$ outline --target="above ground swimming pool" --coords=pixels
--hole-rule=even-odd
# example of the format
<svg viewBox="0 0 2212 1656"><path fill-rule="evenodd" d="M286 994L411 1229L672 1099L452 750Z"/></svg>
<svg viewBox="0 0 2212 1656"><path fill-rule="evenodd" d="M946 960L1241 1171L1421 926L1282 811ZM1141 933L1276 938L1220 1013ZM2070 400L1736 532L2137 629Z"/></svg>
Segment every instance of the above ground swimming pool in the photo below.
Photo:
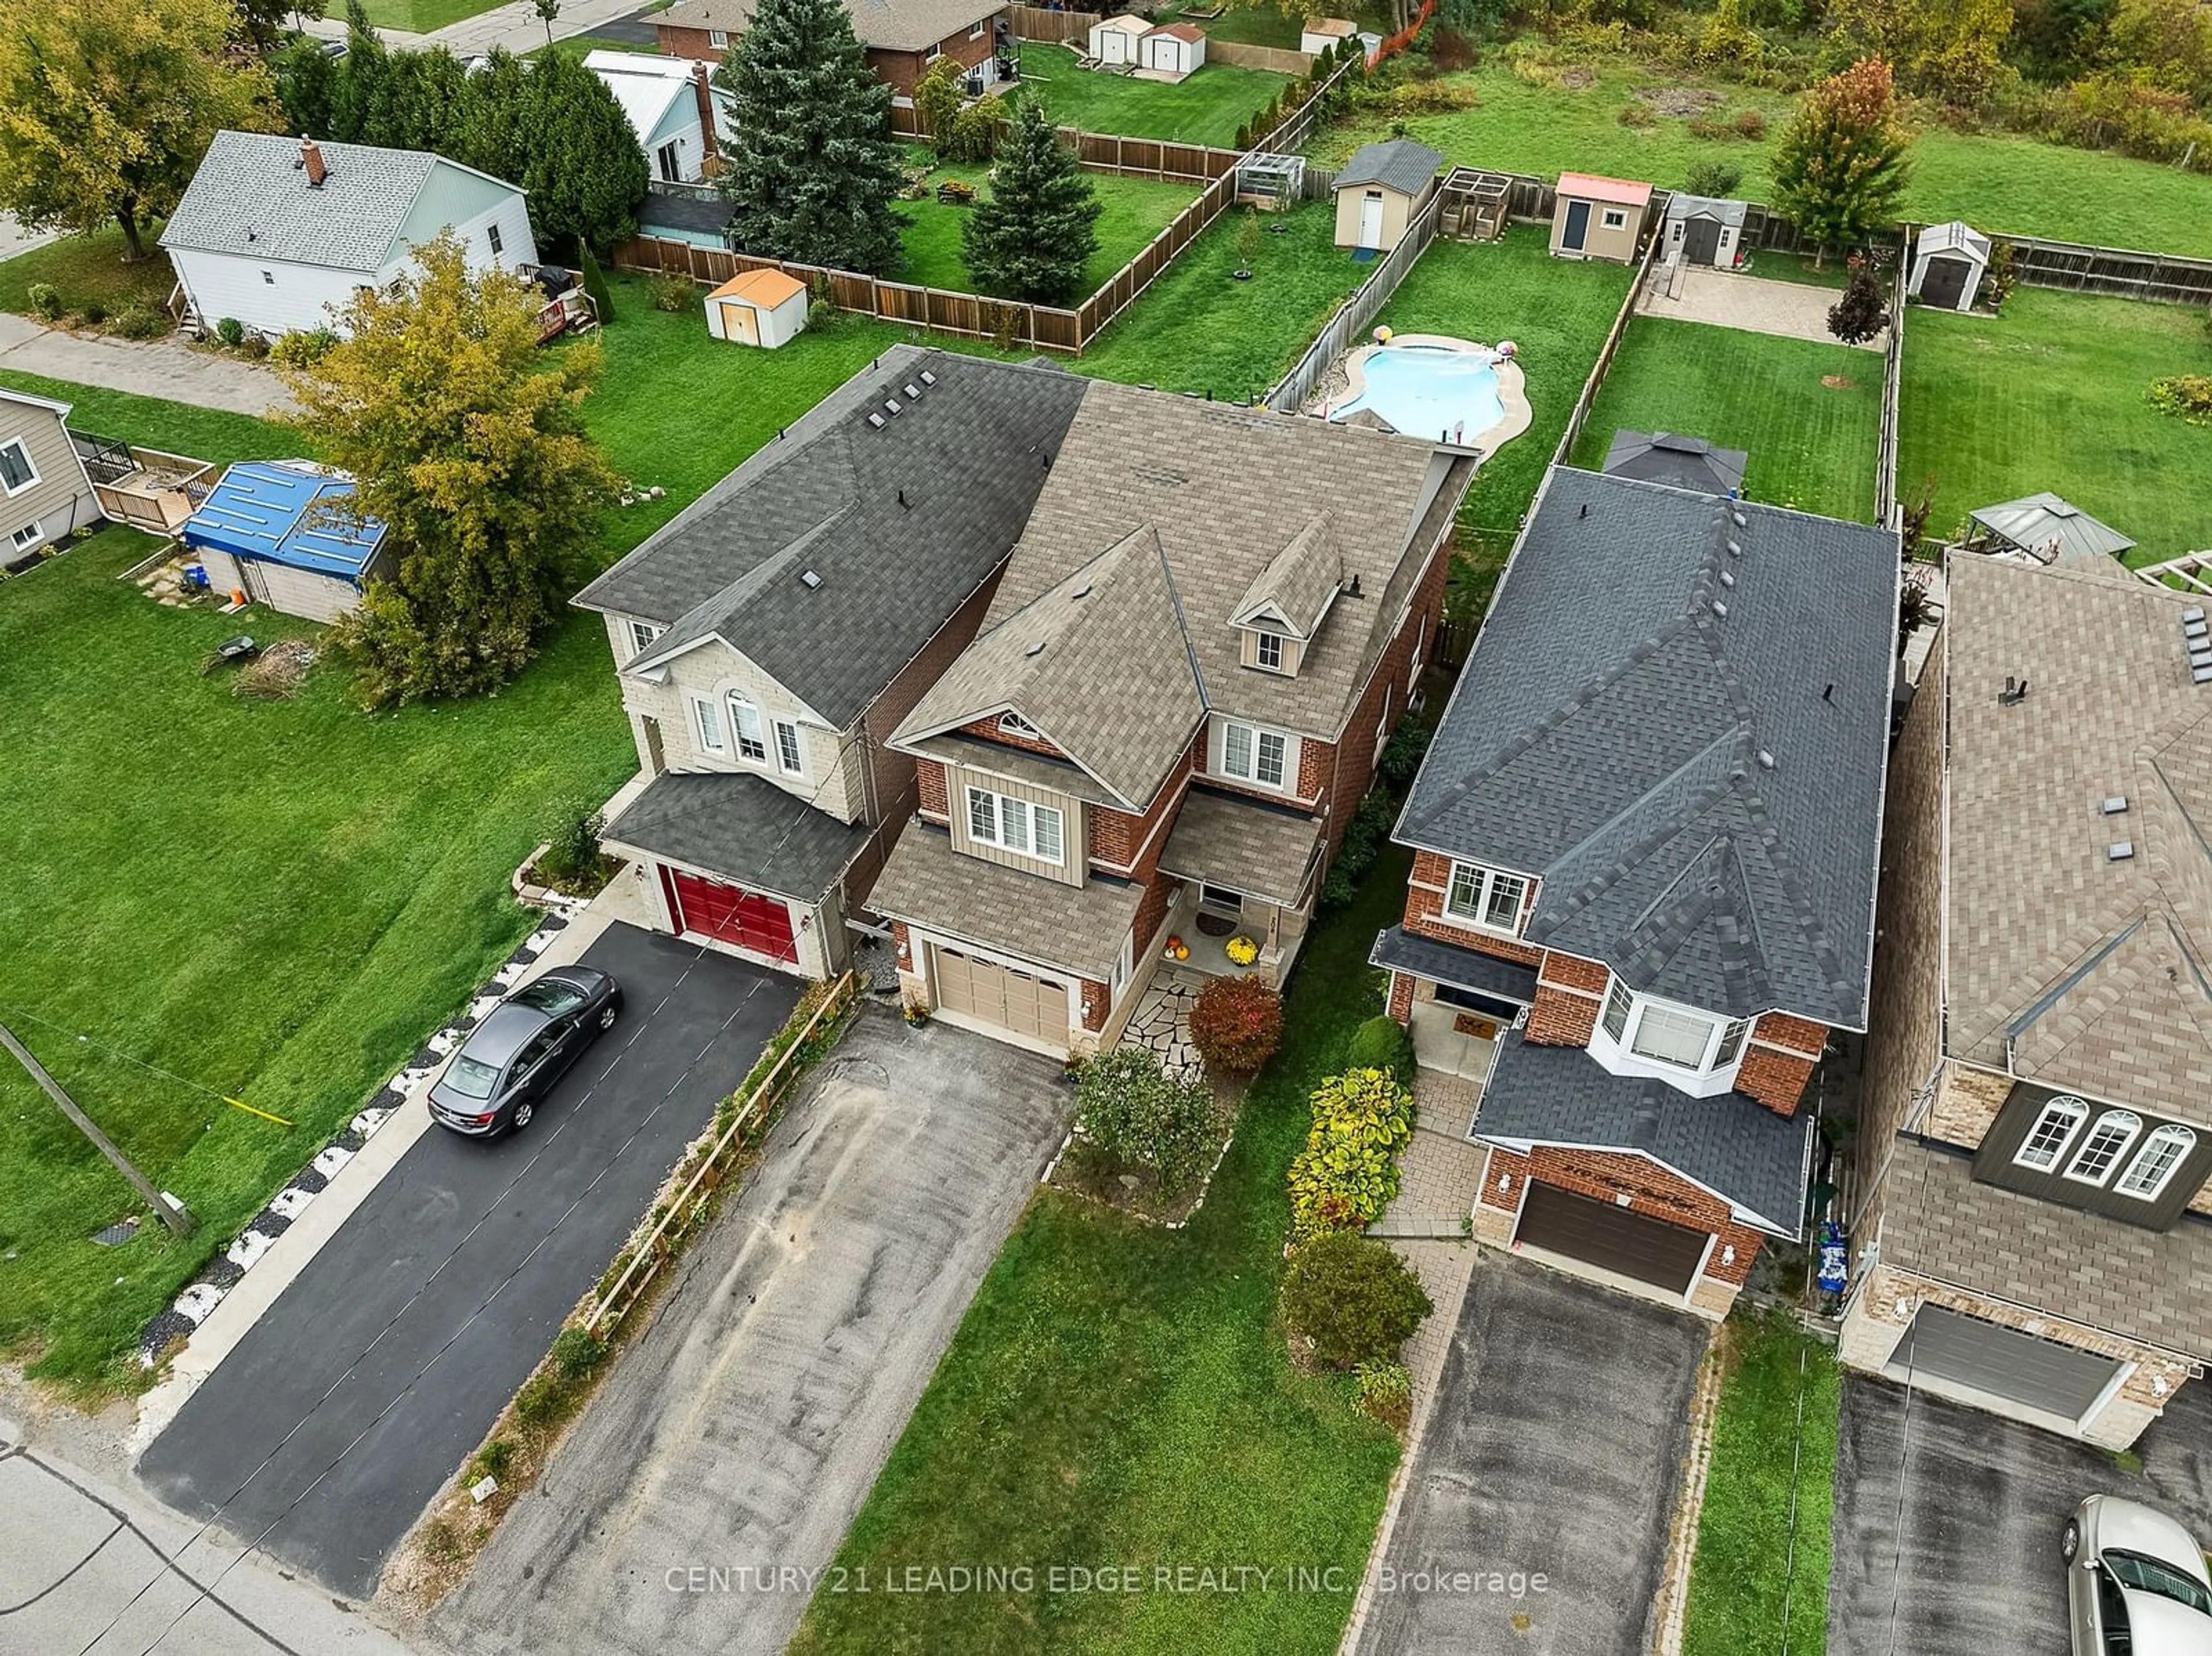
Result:
<svg viewBox="0 0 2212 1656"><path fill-rule="evenodd" d="M1490 447L1526 428L1526 409L1518 391L1519 370L1510 398L1501 383L1498 353L1463 341L1396 341L1359 349L1347 360L1346 371L1351 381L1347 399L1328 409L1331 421L1342 421L1357 413L1368 412L1401 434L1455 445L1475 446L1485 435L1493 436ZM1522 403L1516 422L1512 404Z"/></svg>

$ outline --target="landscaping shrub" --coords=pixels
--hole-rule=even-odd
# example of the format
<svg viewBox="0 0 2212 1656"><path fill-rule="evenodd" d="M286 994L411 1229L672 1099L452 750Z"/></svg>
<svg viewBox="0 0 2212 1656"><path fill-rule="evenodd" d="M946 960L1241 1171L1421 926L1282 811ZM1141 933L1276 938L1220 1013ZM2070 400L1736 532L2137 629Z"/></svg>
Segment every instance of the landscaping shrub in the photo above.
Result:
<svg viewBox="0 0 2212 1656"><path fill-rule="evenodd" d="M1398 1192L1401 1177L1395 1155L1412 1131L1414 1107L1411 1093L1380 1069L1362 1068L1329 1078L1312 1095L1313 1125L1306 1144L1288 1171L1295 1237L1303 1240L1330 1229L1362 1227L1377 1217Z"/></svg>
<svg viewBox="0 0 2212 1656"><path fill-rule="evenodd" d="M1342 873L1347 881L1356 883L1372 866L1388 837L1396 815L1396 806L1388 793L1376 790L1363 798L1348 824L1336 858L1334 871ZM1419 760L1416 756L1413 766L1417 771Z"/></svg>
<svg viewBox="0 0 2212 1656"><path fill-rule="evenodd" d="M1735 135L1747 141L1761 141L1766 134L1766 121L1763 114L1756 109L1747 109L1737 115L1730 124Z"/></svg>
<svg viewBox="0 0 2212 1656"><path fill-rule="evenodd" d="M1384 786L1395 792L1402 792L1414 780L1435 731L1435 716L1425 710L1405 715L1386 744L1377 764L1377 776Z"/></svg>
<svg viewBox="0 0 2212 1656"><path fill-rule="evenodd" d="M268 358L271 355L272 347L266 337L258 333L247 333L240 348L241 354L249 359L258 361Z"/></svg>
<svg viewBox="0 0 2212 1656"><path fill-rule="evenodd" d="M1400 1349L1434 1307L1415 1273L1389 1246L1346 1232L1331 1232L1304 1243L1291 1257L1280 1293L1284 1319L1292 1331L1310 1339L1317 1358L1343 1369L1382 1362L1395 1362Z"/></svg>
<svg viewBox="0 0 2212 1656"><path fill-rule="evenodd" d="M605 826L605 814L580 799L570 799L558 808L544 834L549 848L539 858L535 871L541 882L574 895L595 894L612 872L611 863L600 849L599 834Z"/></svg>
<svg viewBox="0 0 2212 1656"><path fill-rule="evenodd" d="M63 314L64 308L58 290L50 283L36 282L30 285L27 295L32 309L40 318L50 322L56 320Z"/></svg>
<svg viewBox="0 0 2212 1656"><path fill-rule="evenodd" d="M133 303L118 312L112 325L113 332L127 339L143 341L155 339L170 331L174 325L166 313L149 306Z"/></svg>
<svg viewBox="0 0 2212 1656"><path fill-rule="evenodd" d="M338 336L330 328L319 328L290 331L280 337L270 349L270 358L283 367L304 368L319 361L338 343Z"/></svg>
<svg viewBox="0 0 2212 1656"><path fill-rule="evenodd" d="M689 276L677 272L660 271L651 274L646 280L653 308L666 312L681 312L689 309L695 301L695 285Z"/></svg>
<svg viewBox="0 0 2212 1656"><path fill-rule="evenodd" d="M607 1344L580 1327L564 1327L553 1344L550 1353L556 1371L564 1381L573 1384L589 1376L607 1356Z"/></svg>
<svg viewBox="0 0 2212 1656"><path fill-rule="evenodd" d="M1412 1376L1404 1364L1393 1359L1364 1361L1356 1365L1354 1371L1361 1407L1372 1416L1402 1429L1410 1417L1412 1397Z"/></svg>
<svg viewBox="0 0 2212 1656"><path fill-rule="evenodd" d="M1348 1049L1348 1062L1353 1069L1376 1069L1410 1084L1416 1064L1413 1040L1407 1028L1385 1013L1364 1021L1355 1030Z"/></svg>
<svg viewBox="0 0 2212 1656"><path fill-rule="evenodd" d="M1657 116L1648 104L1641 100L1632 100L1620 108L1617 119L1622 126L1638 129L1654 127L1657 123Z"/></svg>
<svg viewBox="0 0 2212 1656"><path fill-rule="evenodd" d="M1993 246L1982 289L1982 294L1992 311L2000 314L2017 284L2018 278L2014 243L1999 240ZM2212 318L2212 312L2208 312L2208 318Z"/></svg>
<svg viewBox="0 0 2212 1656"><path fill-rule="evenodd" d="M580 248L579 268L580 282L588 299L592 301L598 323L603 325L611 325L616 318L615 306L610 285L597 258L589 246Z"/></svg>
<svg viewBox="0 0 2212 1656"><path fill-rule="evenodd" d="M1191 1040L1209 1071L1228 1074L1255 1073L1279 1046L1284 1023L1280 993L1255 975L1211 978L1199 992L1190 1016Z"/></svg>
<svg viewBox="0 0 2212 1656"><path fill-rule="evenodd" d="M2212 375L2185 374L2165 377L2152 383L2148 397L2154 408L2197 426L2212 426Z"/></svg>
<svg viewBox="0 0 2212 1656"><path fill-rule="evenodd" d="M96 301L86 304L80 314L82 322L86 325L96 327L105 323L107 314L105 306Z"/></svg>
<svg viewBox="0 0 2212 1656"><path fill-rule="evenodd" d="M463 1480L471 1485L486 1476L504 1483L512 1462L515 1445L507 1439L495 1438L484 1445L474 1456Z"/></svg>
<svg viewBox="0 0 2212 1656"><path fill-rule="evenodd" d="M226 347L235 349L242 343L246 331L243 323L236 317L224 317L216 323L215 331L217 339Z"/></svg>
<svg viewBox="0 0 2212 1656"><path fill-rule="evenodd" d="M1203 1084L1170 1077L1163 1073L1157 1055L1146 1050L1124 1047L1101 1054L1083 1065L1079 1087L1078 1131L1085 1140L1126 1166L1152 1171L1164 1194L1185 1192L1206 1172L1218 1147L1219 1119L1212 1091Z"/></svg>
<svg viewBox="0 0 2212 1656"><path fill-rule="evenodd" d="M1731 197L1742 181L1744 169L1733 162L1723 160L1707 160L1694 163L1685 173L1684 188L1687 194L1711 198L1726 198Z"/></svg>
<svg viewBox="0 0 2212 1656"><path fill-rule="evenodd" d="M951 124L949 135L940 143L948 160L977 165L991 159L997 147L999 135L1007 113L1004 100L994 94L975 100L961 110Z"/></svg>

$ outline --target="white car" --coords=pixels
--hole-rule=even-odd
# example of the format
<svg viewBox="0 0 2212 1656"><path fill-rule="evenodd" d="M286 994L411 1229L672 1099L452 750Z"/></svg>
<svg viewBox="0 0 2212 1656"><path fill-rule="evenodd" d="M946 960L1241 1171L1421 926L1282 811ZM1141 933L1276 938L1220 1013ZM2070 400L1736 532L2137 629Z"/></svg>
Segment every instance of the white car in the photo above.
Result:
<svg viewBox="0 0 2212 1656"><path fill-rule="evenodd" d="M2203 1550L2179 1523L2151 1507L2112 1495L2093 1495L2084 1500L2063 1528L2060 1550L2067 1567L2069 1629L2075 1656L2212 1656L2212 1580Z"/></svg>

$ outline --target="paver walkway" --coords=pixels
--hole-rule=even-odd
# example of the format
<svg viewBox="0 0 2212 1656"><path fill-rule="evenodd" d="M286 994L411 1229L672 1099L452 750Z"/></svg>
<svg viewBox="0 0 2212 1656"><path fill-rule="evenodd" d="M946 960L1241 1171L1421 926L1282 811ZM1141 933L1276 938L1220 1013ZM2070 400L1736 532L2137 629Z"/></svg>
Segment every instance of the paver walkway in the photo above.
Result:
<svg viewBox="0 0 2212 1656"><path fill-rule="evenodd" d="M1642 313L1832 344L1838 343L1827 329L1827 312L1842 295L1839 289L1692 267L1680 272L1679 291L1669 296L1666 272L1657 270L1639 296L1637 307ZM1887 331L1859 348L1879 352L1887 349Z"/></svg>
<svg viewBox="0 0 2212 1656"><path fill-rule="evenodd" d="M174 341L139 343L48 329L24 317L0 312L0 367L56 379L159 397L200 407L263 416L290 411L295 406L280 376L261 365L194 351Z"/></svg>
<svg viewBox="0 0 2212 1656"><path fill-rule="evenodd" d="M1204 1065L1190 1040L1190 1014L1195 1004L1198 986L1180 974L1162 970L1146 989L1126 1027L1121 1046L1153 1052L1167 1074L1194 1081L1203 1077Z"/></svg>

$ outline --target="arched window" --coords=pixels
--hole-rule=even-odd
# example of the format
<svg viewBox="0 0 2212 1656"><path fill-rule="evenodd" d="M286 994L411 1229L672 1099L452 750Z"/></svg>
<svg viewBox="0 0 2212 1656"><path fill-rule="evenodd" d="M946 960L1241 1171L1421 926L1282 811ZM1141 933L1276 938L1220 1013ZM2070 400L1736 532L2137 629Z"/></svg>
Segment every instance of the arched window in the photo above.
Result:
<svg viewBox="0 0 2212 1656"><path fill-rule="evenodd" d="M2166 1124L2153 1130L2115 1187L2122 1193L2148 1201L2157 1199L2193 1149L2197 1135L2186 1127Z"/></svg>
<svg viewBox="0 0 2212 1656"><path fill-rule="evenodd" d="M2103 1185L2125 1150L2142 1130L2142 1120L2130 1112L2108 1109L2096 1119L2064 1174L2068 1180L2095 1186Z"/></svg>
<svg viewBox="0 0 2212 1656"><path fill-rule="evenodd" d="M2086 1103L2078 1097L2063 1095L2050 1098L2014 1159L2017 1165L2047 1173L2055 1169L2069 1142L2088 1113Z"/></svg>

